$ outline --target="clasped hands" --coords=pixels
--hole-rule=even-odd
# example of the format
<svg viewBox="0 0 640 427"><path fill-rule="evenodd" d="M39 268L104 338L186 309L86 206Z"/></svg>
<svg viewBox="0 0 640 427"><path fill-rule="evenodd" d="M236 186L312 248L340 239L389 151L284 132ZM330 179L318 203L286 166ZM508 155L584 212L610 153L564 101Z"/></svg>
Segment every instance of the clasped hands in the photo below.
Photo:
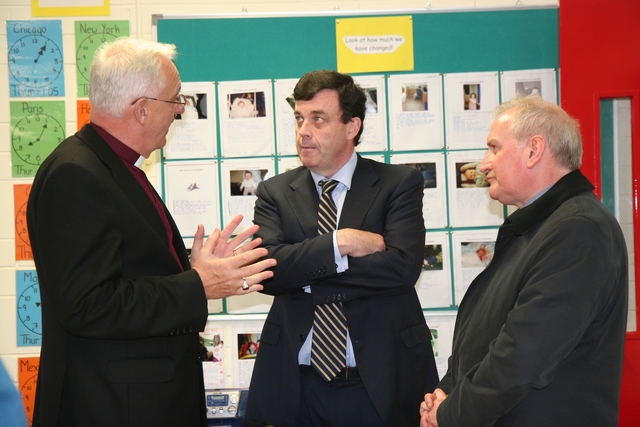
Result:
<svg viewBox="0 0 640 427"><path fill-rule="evenodd" d="M276 266L276 260L272 258L265 259L255 262L260 258L267 256L268 252L265 248L258 248L263 239L257 238L243 245L246 240L258 231L259 225L252 225L231 239L233 233L242 221L243 215L236 215L223 230L216 228L212 234L204 241L205 230L202 224L198 225L193 241L190 260L192 268L198 273L202 281L207 299L218 299L234 295L241 295L262 290L261 282L273 276L273 272L267 269Z"/></svg>
<svg viewBox="0 0 640 427"><path fill-rule="evenodd" d="M423 401L420 406L420 414L421 416L420 427L438 427L437 416L437 410L440 404L446 399L447 395L442 389L436 388L433 393L427 393Z"/></svg>

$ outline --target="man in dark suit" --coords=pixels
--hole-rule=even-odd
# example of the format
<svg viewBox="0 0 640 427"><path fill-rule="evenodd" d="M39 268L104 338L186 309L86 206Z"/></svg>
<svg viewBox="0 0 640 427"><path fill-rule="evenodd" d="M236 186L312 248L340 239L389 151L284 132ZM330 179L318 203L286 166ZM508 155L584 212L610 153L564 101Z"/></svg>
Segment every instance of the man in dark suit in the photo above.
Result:
<svg viewBox="0 0 640 427"><path fill-rule="evenodd" d="M245 416L246 426L274 425L278 427L309 426L416 426L419 420L417 406L426 390L433 390L438 378L431 346L431 336L414 287L420 272L424 249L424 222L422 214L423 178L419 171L404 166L384 164L362 158L354 152L363 128L366 97L350 76L326 70L307 73L294 88L297 150L303 166L263 182L258 186L254 222L261 227L257 235L278 263L273 279L265 282L264 292L275 297L261 336L261 342L251 382ZM341 337L340 364L335 363L338 372L326 377L316 360L322 358L313 337L325 326L314 322L314 311L326 309L330 304L339 306L346 320L347 334ZM319 219L320 186L327 178L338 182L331 196L338 218L337 229L320 235Z"/></svg>
<svg viewBox="0 0 640 427"><path fill-rule="evenodd" d="M491 263L469 286L458 311L449 368L434 393L427 394L420 407L422 427L532 427L617 426L627 314L628 258L623 233L616 219L592 192L594 187L579 170L582 159L582 144L578 123L559 107L536 96L511 99L499 107L487 139L488 151L479 168L490 184L489 193L492 198L519 208L500 226Z"/></svg>
<svg viewBox="0 0 640 427"><path fill-rule="evenodd" d="M165 145L167 131L176 114L185 111L178 72L172 61L175 54L175 46L121 38L97 51L90 76L91 123L61 143L42 164L33 183L28 205L28 227L42 295L43 335L33 426L85 427L90 426L205 426L204 394L198 332L203 330L207 317L207 300L261 290L259 283L273 274L265 269L275 265L275 260L254 261L267 255L266 249L256 249L257 242L237 248L257 227L227 241L242 218L237 216L224 231L216 229L204 243L204 228L197 228L190 259L178 230L162 201L142 172L133 164Z"/></svg>

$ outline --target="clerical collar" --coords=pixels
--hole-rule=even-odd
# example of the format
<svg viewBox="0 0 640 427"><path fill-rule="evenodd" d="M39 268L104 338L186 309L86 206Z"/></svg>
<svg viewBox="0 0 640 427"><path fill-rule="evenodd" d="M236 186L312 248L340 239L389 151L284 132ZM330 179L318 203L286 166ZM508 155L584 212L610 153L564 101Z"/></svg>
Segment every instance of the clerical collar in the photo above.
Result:
<svg viewBox="0 0 640 427"><path fill-rule="evenodd" d="M145 158L123 143L100 126L94 123L89 123L96 132L124 162L138 167Z"/></svg>

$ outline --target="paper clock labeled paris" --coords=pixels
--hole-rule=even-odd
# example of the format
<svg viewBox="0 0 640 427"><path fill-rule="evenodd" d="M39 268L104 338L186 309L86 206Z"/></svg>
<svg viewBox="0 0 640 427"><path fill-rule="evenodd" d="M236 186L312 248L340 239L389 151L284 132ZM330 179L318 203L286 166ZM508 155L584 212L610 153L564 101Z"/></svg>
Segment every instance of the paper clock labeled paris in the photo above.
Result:
<svg viewBox="0 0 640 427"><path fill-rule="evenodd" d="M17 317L16 321L17 329L17 346L40 346L42 343L42 324L41 301L38 277L36 270L16 270L16 291Z"/></svg>
<svg viewBox="0 0 640 427"><path fill-rule="evenodd" d="M125 20L117 21L75 21L75 32L77 75L77 91L78 97L88 97L89 78L90 66L95 53L98 47L106 42L113 42L117 37L129 36L129 22Z"/></svg>
<svg viewBox="0 0 640 427"><path fill-rule="evenodd" d="M10 97L49 97L65 95L64 78L64 67L62 37L62 24L60 20L6 20L7 30L8 64L9 73Z"/></svg>
<svg viewBox="0 0 640 427"><path fill-rule="evenodd" d="M10 101L11 126L12 177L34 177L39 166L58 144L66 138L65 123L65 108L64 101Z"/></svg>

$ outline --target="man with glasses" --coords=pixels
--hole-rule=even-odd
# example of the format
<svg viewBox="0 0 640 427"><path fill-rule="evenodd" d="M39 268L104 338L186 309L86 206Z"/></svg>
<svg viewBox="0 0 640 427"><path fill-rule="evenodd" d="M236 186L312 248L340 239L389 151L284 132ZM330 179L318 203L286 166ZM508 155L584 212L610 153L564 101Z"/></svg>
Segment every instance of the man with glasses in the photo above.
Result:
<svg viewBox="0 0 640 427"><path fill-rule="evenodd" d="M175 46L125 38L100 47L92 63L89 96L92 106L89 125L61 143L41 166L34 181L28 204L28 226L42 297L43 334L33 426L202 426L206 425L203 382L198 332L203 330L208 315L207 300L262 290L261 282L273 274L264 270L276 264L272 259L255 262L268 251L258 248L259 240L240 246L259 227L253 226L229 241L242 216L235 217L223 231L216 229L205 242L203 225L197 226L190 258L173 219L137 163L166 144L166 134L176 114L184 111L184 97L179 94L181 83L174 62Z"/></svg>

